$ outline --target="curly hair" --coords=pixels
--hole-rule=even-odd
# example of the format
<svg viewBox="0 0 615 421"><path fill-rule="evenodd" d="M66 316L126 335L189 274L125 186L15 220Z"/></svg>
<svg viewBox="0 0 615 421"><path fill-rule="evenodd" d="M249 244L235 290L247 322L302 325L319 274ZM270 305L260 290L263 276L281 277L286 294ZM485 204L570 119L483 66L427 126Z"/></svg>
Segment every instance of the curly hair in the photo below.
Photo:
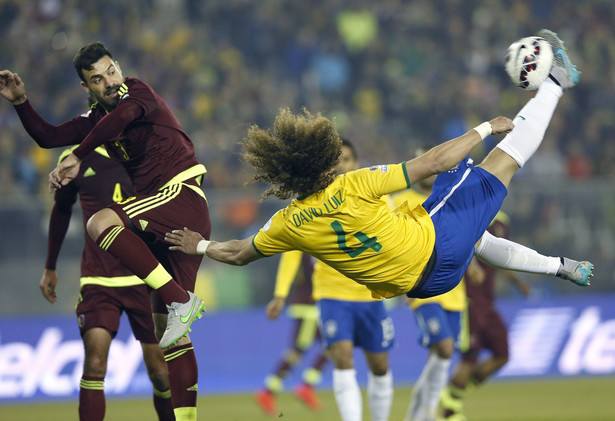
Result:
<svg viewBox="0 0 615 421"><path fill-rule="evenodd" d="M295 195L306 196L322 189L330 184L335 177L335 167L339 162L342 142L333 123L319 113L313 116L307 109L303 109L303 114L294 114L287 108L282 108L276 117L273 128L265 130L255 125L250 126L242 144L244 150L243 157L247 163L254 167L257 173L250 182L264 182L272 185L260 196L262 200L272 195L282 199L288 199Z"/></svg>

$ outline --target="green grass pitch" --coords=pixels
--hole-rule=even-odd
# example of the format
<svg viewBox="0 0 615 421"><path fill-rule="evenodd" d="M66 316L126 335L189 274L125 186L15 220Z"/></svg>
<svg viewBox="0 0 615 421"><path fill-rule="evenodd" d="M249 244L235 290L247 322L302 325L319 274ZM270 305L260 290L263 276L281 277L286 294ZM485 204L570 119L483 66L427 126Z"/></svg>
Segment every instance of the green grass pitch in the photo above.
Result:
<svg viewBox="0 0 615 421"><path fill-rule="evenodd" d="M493 382L479 389L468 397L465 413L471 421L559 421L566 420L603 421L615 419L615 378L602 377L598 378L539 380L528 382ZM319 412L310 412L291 393L283 393L278 398L279 416L272 418L265 416L255 404L252 395L212 395L199 397L198 420L233 421L266 421L274 419L284 421L334 421L340 419L331 389L318 392L324 408ZM0 420L5 421L64 421L77 420L77 401L24 405L0 405ZM106 420L116 421L157 420L150 399L131 400L108 399ZM411 388L396 388L390 421L402 420L409 402ZM364 394L364 419L370 419Z"/></svg>

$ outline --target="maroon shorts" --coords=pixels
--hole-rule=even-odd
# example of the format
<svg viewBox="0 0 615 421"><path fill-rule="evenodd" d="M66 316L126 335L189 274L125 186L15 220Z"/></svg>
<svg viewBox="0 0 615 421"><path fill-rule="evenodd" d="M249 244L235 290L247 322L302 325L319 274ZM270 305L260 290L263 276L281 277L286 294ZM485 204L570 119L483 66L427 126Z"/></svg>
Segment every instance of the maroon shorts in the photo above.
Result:
<svg viewBox="0 0 615 421"><path fill-rule="evenodd" d="M118 331L121 315L123 311L127 314L132 331L136 339L141 342L151 344L159 343L155 337L149 293L146 285L141 285L122 287L108 287L91 284L81 287L79 302L76 310L81 336L89 329L97 327L103 328L109 332L113 339Z"/></svg>
<svg viewBox="0 0 615 421"><path fill-rule="evenodd" d="M469 349L463 354L462 359L469 362L476 362L481 350L486 349L490 351L494 357L508 357L508 346L507 329L499 314L493 306L475 303L468 306L470 344Z"/></svg>
<svg viewBox="0 0 615 421"><path fill-rule="evenodd" d="M165 233L186 227L201 234L206 239L210 239L211 225L207 201L186 184L201 189L193 179L183 183L170 186L154 194L146 195L140 195L109 207L120 216L125 226L129 228L143 239L155 256L178 284L183 288L193 292L199 267L202 261L202 256L190 256L178 251L172 252L168 249L170 245L164 241ZM167 314L166 306L154 290L152 296L152 310L157 313Z"/></svg>

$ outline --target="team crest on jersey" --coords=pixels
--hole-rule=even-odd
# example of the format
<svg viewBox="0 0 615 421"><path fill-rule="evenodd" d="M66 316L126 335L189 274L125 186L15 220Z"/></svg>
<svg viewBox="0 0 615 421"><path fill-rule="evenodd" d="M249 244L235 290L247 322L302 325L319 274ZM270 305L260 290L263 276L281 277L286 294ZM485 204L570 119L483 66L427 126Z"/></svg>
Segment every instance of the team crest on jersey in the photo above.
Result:
<svg viewBox="0 0 615 421"><path fill-rule="evenodd" d="M387 173L388 171L388 165L379 165L375 166L369 167L369 170L372 171L378 171L378 170L382 173Z"/></svg>
<svg viewBox="0 0 615 421"><path fill-rule="evenodd" d="M142 230L144 231L146 228L148 224L148 221L141 219L139 219L139 223L141 227Z"/></svg>

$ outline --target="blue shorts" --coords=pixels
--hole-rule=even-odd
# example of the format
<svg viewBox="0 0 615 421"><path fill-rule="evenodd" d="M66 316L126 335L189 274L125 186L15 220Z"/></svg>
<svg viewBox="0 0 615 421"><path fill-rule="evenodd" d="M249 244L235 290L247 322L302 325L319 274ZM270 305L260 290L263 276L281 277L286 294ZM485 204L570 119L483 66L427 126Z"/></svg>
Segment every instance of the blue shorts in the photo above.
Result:
<svg viewBox="0 0 615 421"><path fill-rule="evenodd" d="M452 338L455 343L455 347L458 348L458 341L461 328L461 312L444 310L440 304L436 303L429 303L413 309L418 328L418 338L419 342L422 346L429 347L447 338Z"/></svg>
<svg viewBox="0 0 615 421"><path fill-rule="evenodd" d="M470 159L466 159L455 168L439 175L435 180L432 193L423 204L434 224L436 236L435 245L436 260L433 269L421 287L408 293L408 297L425 298L445 293L454 288L461 280L474 254L474 247L498 212L508 190L498 178L481 168L473 166Z"/></svg>
<svg viewBox="0 0 615 421"><path fill-rule="evenodd" d="M389 351L393 345L395 333L392 320L389 316L382 301L355 302L329 299L321 299L316 303L319 310L319 321L324 344L327 349L333 344L339 341L346 340L352 341L354 345L360 347L367 352L379 353Z"/></svg>

